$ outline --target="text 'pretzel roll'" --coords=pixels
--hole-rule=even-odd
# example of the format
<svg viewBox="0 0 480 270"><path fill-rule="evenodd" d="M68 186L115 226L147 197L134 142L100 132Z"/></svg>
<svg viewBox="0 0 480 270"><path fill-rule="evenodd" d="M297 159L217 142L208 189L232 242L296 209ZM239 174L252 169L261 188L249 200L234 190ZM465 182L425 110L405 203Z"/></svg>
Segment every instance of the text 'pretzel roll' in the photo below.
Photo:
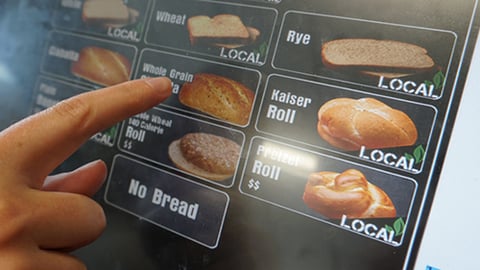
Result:
<svg viewBox="0 0 480 270"><path fill-rule="evenodd" d="M414 123L407 114L399 110L394 109L383 103L373 98L364 98L356 100L349 98L339 98L328 101L318 110L318 119L317 130L320 136L331 145L342 149L351 151L358 150L364 145L367 149L380 148L387 148L403 146L411 146L416 142L418 135L417 129Z"/></svg>
<svg viewBox="0 0 480 270"><path fill-rule="evenodd" d="M344 214L349 218L391 218L396 217L396 209L388 195L381 189L367 181L365 177L360 171L353 169L349 169L342 173L330 172L326 171L313 173L309 176L304 192L303 199L307 206L328 218L335 219L340 219Z"/></svg>

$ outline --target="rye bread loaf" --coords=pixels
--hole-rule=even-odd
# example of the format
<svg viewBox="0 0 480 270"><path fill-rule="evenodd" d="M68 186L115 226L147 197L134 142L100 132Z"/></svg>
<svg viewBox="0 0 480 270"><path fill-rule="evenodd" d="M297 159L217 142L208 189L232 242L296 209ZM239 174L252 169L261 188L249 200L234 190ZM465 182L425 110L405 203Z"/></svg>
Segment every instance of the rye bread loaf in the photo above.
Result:
<svg viewBox="0 0 480 270"><path fill-rule="evenodd" d="M238 16L230 14L220 14L213 17L203 16L203 15L191 17L187 20L187 27L189 34L190 41L192 45L203 44L247 44L250 39L250 32Z"/></svg>
<svg viewBox="0 0 480 270"><path fill-rule="evenodd" d="M185 83L182 87L179 94L179 101L184 105L200 111L220 119L239 125L247 125L251 112L254 99L254 93L244 85L236 81L222 76L204 73L195 74L194 80L190 83Z"/></svg>
<svg viewBox="0 0 480 270"><path fill-rule="evenodd" d="M350 151L359 150L363 146L369 149L375 149L388 148L413 145L416 141L418 136L417 128L412 120L408 115L401 111L393 108L375 99L371 98L354 99L348 98L338 98L329 101L322 105L318 112L318 119L317 130L320 136L331 145L340 149Z"/></svg>
<svg viewBox="0 0 480 270"><path fill-rule="evenodd" d="M390 72L399 71L410 71L414 72L427 70L433 68L435 64L434 60L429 56L427 50L424 48L413 44L390 40L360 39L338 39L324 43L322 47L322 60L325 66L332 68L357 68L363 70L390 71Z"/></svg>
<svg viewBox="0 0 480 270"><path fill-rule="evenodd" d="M80 52L78 61L72 63L71 68L71 72L76 76L101 85L106 86L117 84L129 80L130 76L131 64L129 60L124 56L116 52L99 47L91 46L83 48Z"/></svg>

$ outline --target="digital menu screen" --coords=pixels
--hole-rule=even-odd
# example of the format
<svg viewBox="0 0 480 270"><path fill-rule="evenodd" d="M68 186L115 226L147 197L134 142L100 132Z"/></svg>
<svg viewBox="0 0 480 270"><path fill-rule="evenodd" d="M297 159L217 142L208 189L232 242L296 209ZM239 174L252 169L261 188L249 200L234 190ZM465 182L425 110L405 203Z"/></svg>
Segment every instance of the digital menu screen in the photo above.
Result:
<svg viewBox="0 0 480 270"><path fill-rule="evenodd" d="M58 0L51 3L49 22L34 84L31 113L41 111L68 97L132 79L165 76L171 78L173 95L163 103L95 135L58 170L66 170L100 157L108 163L110 172L105 185L95 198L105 209L109 226L98 241L76 253L92 269L369 269L412 269L435 192L478 30L477 0L447 1L434 0L380 1L247 0L243 1L141 0Z"/></svg>

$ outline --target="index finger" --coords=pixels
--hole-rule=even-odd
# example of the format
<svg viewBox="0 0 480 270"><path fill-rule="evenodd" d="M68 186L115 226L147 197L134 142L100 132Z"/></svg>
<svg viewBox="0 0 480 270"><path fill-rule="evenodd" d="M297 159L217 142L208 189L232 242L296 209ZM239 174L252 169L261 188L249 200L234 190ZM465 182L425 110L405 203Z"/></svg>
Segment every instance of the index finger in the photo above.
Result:
<svg viewBox="0 0 480 270"><path fill-rule="evenodd" d="M149 109L166 99L171 93L171 81L166 78L152 78L140 80L131 81L99 90L88 92L63 101L44 111L25 119L0 133L0 145L2 150L0 154L1 166L5 168L14 169L15 173L27 176L27 179L31 179L29 185L36 188L40 188L44 178L95 133L105 129L124 119Z"/></svg>

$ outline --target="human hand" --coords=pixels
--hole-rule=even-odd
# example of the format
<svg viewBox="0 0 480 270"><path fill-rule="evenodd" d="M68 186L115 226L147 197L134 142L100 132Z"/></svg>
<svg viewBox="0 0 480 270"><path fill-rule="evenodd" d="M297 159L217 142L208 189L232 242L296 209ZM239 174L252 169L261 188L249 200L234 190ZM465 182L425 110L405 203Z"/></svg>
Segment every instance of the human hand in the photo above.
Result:
<svg viewBox="0 0 480 270"><path fill-rule="evenodd" d="M72 172L53 176L48 176L52 171L94 134L111 126L117 122L151 108L167 98L171 92L171 82L165 78L156 78L128 82L103 89L89 92L64 101L44 111L23 120L0 133L0 269L45 270L66 269L71 270L86 269L82 263L67 252L85 245L96 239L102 232L106 224L105 216L101 206L88 197L96 192L103 182L107 173L106 165L101 161L92 162Z"/></svg>

